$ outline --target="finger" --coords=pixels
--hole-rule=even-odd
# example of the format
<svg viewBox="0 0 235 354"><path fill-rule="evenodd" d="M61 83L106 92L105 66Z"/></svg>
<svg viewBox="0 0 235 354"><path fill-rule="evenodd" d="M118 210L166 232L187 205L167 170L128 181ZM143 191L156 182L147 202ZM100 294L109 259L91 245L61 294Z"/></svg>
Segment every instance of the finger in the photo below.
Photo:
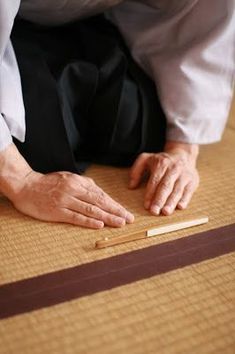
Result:
<svg viewBox="0 0 235 354"><path fill-rule="evenodd" d="M186 209L191 199L196 188L197 187L192 184L194 183L189 183L185 188L182 196L179 201L177 205L178 208L182 210L182 209Z"/></svg>
<svg viewBox="0 0 235 354"><path fill-rule="evenodd" d="M69 200L68 205L67 207L71 210L75 211L83 215L85 215L101 221L105 224L112 227L120 227L125 225L125 219L118 216L116 216L107 212L92 204L87 203L82 201L80 201L73 197L72 196Z"/></svg>
<svg viewBox="0 0 235 354"><path fill-rule="evenodd" d="M159 215L168 198L172 192L176 181L178 177L178 174L176 170L170 169L169 171L168 169L158 185L151 203L150 210L151 213L155 215Z"/></svg>
<svg viewBox="0 0 235 354"><path fill-rule="evenodd" d="M61 215L56 221L67 223L69 223L77 226L81 226L94 229L100 229L104 227L104 223L102 221L89 217L86 216L70 210L68 209L62 208L61 211Z"/></svg>
<svg viewBox="0 0 235 354"><path fill-rule="evenodd" d="M117 202L106 193L99 187L98 188L99 192L103 194L107 201L106 207L104 208L108 208L108 210L104 209L105 210L113 214L121 217L125 219L127 223L133 223L134 221L134 215L125 208L119 203ZM101 197L101 201L102 203L102 199Z"/></svg>
<svg viewBox="0 0 235 354"><path fill-rule="evenodd" d="M128 211L121 205L115 201L98 186L97 186L93 180L87 177L76 175L74 174L70 176L70 187L67 187L66 193L72 195L90 204L96 205L102 209L115 215L125 218L126 222L131 223L134 221L134 215Z"/></svg>
<svg viewBox="0 0 235 354"><path fill-rule="evenodd" d="M129 188L136 188L139 184L143 175L147 168L147 164L150 154L145 153L141 153L134 163L130 171L130 175Z"/></svg>
<svg viewBox="0 0 235 354"><path fill-rule="evenodd" d="M187 182L182 179L178 179L175 183L175 184L171 193L162 209L162 213L165 215L171 215L176 208L177 205L181 198L182 198L184 190Z"/></svg>
<svg viewBox="0 0 235 354"><path fill-rule="evenodd" d="M109 196L103 190L96 186L96 189L92 190L90 189L88 190L81 187L80 187L75 196L79 199L90 204L96 205L97 206L103 210L107 212L125 219L127 223L132 223L134 220L134 215L129 212L123 207Z"/></svg>
<svg viewBox="0 0 235 354"><path fill-rule="evenodd" d="M157 188L165 173L167 168L167 166L162 166L164 167L160 168L155 167L152 171L147 184L146 189L145 197L144 202L144 207L147 209L149 209L151 205L151 203L156 192Z"/></svg>

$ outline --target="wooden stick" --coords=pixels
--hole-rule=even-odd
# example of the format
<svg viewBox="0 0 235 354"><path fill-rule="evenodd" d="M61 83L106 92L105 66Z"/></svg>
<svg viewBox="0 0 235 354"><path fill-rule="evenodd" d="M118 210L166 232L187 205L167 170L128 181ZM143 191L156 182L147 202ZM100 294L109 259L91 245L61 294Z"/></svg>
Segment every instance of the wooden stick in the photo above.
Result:
<svg viewBox="0 0 235 354"><path fill-rule="evenodd" d="M116 245L132 241L146 238L163 234L183 229L207 223L209 221L208 217L203 217L201 218L195 219L187 221L170 224L157 227L146 231L146 229L142 230L138 232L128 234L115 237L110 239L106 236L104 239L96 241L95 247L99 249Z"/></svg>

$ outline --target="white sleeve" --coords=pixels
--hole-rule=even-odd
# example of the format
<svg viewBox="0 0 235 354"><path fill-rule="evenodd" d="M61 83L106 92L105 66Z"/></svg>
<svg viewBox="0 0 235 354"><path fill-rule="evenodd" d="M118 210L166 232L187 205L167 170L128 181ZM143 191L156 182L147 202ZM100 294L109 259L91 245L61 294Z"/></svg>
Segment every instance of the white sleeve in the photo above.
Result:
<svg viewBox="0 0 235 354"><path fill-rule="evenodd" d="M12 136L16 137L19 141L24 141L25 133L25 114L22 93L20 76L14 51L10 41L10 36L15 17L18 11L20 3L20 0L1 0L0 3L0 152L12 142Z"/></svg>
<svg viewBox="0 0 235 354"><path fill-rule="evenodd" d="M235 65L235 0L173 0L164 2L156 0L148 0L145 4L133 1L128 1L110 10L108 16L119 28L131 50L135 59L155 81L159 97L167 118L167 139L181 142L202 144L215 142L220 140L226 123L233 92Z"/></svg>

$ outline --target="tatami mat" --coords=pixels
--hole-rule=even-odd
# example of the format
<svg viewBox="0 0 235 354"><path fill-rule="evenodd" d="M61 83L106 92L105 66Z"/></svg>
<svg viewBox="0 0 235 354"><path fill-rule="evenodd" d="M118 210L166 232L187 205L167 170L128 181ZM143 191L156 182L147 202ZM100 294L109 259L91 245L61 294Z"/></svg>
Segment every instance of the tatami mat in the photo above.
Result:
<svg viewBox="0 0 235 354"><path fill-rule="evenodd" d="M0 213L1 217L0 226L1 237L0 241L1 253L1 269L4 270L0 275L1 284L64 268L84 263L158 243L205 230L233 223L235 219L235 193L231 192L235 190L235 161L234 157L235 137L235 132L229 129L226 132L222 143L204 147L199 162L199 167L201 178L201 184L188 209L184 211L176 211L171 217L157 217L151 216L143 209L143 202L144 186L140 189L133 191L127 190L128 170L97 166L90 169L88 175L93 176L98 184L135 214L136 220L133 225L129 225L122 229L114 229L108 228L98 231L88 230L68 225L43 223L22 215L13 209L10 203L4 199L0 199ZM146 227L197 217L202 215L209 216L210 221L207 225L203 225L193 229L183 230L175 233L157 237L151 239L138 241L98 251L93 248L96 240L105 236L114 236L130 230L138 230L139 226L146 225Z"/></svg>
<svg viewBox="0 0 235 354"><path fill-rule="evenodd" d="M0 321L0 353L105 353L235 353L235 333L235 253L230 253L226 255L130 284L58 305ZM201 184L188 209L184 211L178 211L171 217L152 217L143 209L143 199L144 187L134 191L127 190L128 170L97 166L92 167L87 174L95 179L98 184L135 214L137 220L134 224L118 230L109 228L99 231L88 230L68 225L43 223L19 214L6 199L0 197L0 284L7 283L62 269L124 253L217 227L235 223L235 131L233 127L234 120L231 118L221 143L203 147L199 161ZM145 240L138 241L102 250L94 250L94 244L97 239L122 234L127 230L138 230L140 225L151 226L201 216L209 216L210 221L207 225Z"/></svg>
<svg viewBox="0 0 235 354"><path fill-rule="evenodd" d="M111 353L206 353L234 353L234 332L235 328L234 303L235 282L234 276L235 260L232 254L186 268L91 296L24 315L10 318L0 322L1 353Z"/></svg>

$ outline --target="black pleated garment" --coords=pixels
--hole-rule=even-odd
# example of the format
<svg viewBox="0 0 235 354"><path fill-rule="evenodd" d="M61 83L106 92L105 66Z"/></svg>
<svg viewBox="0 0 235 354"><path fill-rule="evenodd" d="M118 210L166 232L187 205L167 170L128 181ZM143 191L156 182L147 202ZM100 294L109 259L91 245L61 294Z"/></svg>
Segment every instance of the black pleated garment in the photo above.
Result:
<svg viewBox="0 0 235 354"><path fill-rule="evenodd" d="M90 163L97 163L121 166L129 166L141 151L156 152L162 150L165 138L166 121L158 100L154 83L132 59L117 29L101 15L96 17L57 27L46 27L33 24L23 20L16 20L12 34L12 40L20 70L26 115L26 139L23 144L15 140L15 144L34 170L46 173L60 170L82 173Z"/></svg>

